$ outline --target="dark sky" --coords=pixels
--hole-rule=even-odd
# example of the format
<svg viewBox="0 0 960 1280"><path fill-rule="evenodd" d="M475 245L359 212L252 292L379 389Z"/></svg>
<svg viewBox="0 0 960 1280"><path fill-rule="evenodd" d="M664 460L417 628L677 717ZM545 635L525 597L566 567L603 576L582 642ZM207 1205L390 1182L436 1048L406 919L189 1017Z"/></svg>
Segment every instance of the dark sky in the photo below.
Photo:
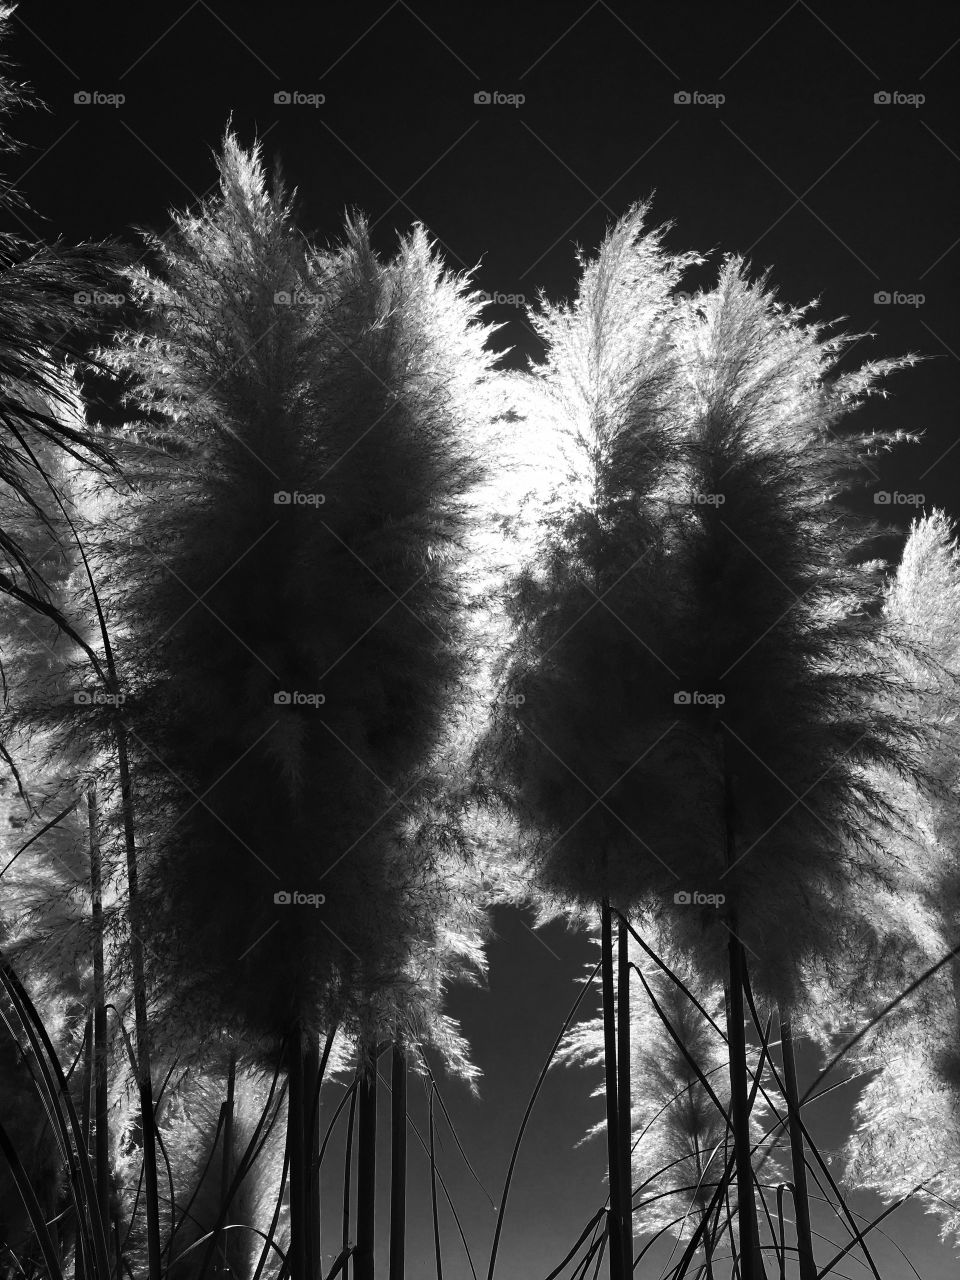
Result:
<svg viewBox="0 0 960 1280"><path fill-rule="evenodd" d="M310 6L282 1L256 6L217 0L154 6L107 0L96 5L22 4L8 51L51 110L19 115L12 128L29 146L6 166L38 213L25 221L37 235L133 238L133 225L163 228L170 206L181 208L208 192L214 176L211 155L230 115L244 143L259 135L301 193L303 227L324 240L337 236L345 206L364 209L384 250L416 218L428 226L456 267L481 263L476 284L489 293L566 296L575 282L574 245L595 249L607 224L638 198L655 194L654 218L673 221L672 247L741 252L772 276L790 302L821 298L824 318L848 317L847 329L874 334L853 352L854 360L917 351L930 360L891 382L892 398L864 414L864 425L925 431L924 441L881 465L876 485L960 514L957 395L960 146L954 89L960 57L960 10L933 4L656 4L389 3ZM477 1170L496 1198L525 1098L572 998L589 946L553 927L536 937L516 914L503 912L492 949L490 989L453 997L485 1076L480 1104L450 1083L447 1096ZM573 1151L574 1142L599 1112L588 1097L594 1081L565 1070L550 1081L520 1164L498 1275L507 1280L544 1276L603 1198L601 1143ZM956 1262L937 1245L933 1220L907 1209L886 1224L927 1280L956 1275ZM479 1266L485 1267L493 1217L446 1142L444 1159ZM517 361L538 348L513 305L491 308ZM427 1223L420 1207L411 1226L412 1280L432 1267ZM816 1130L828 1147L841 1141L845 1107L838 1096ZM73 101L78 92L126 96L121 106ZM279 92L326 97L322 105L274 103ZM449 1277L469 1275L449 1231ZM893 1277L908 1273L894 1250L877 1243ZM473 101L480 91L525 97L521 104ZM725 96L721 104L674 101L679 93ZM917 508L906 503L882 513L903 523ZM854 1206L871 1215L878 1202L856 1196ZM901 300L876 304L880 291Z"/></svg>

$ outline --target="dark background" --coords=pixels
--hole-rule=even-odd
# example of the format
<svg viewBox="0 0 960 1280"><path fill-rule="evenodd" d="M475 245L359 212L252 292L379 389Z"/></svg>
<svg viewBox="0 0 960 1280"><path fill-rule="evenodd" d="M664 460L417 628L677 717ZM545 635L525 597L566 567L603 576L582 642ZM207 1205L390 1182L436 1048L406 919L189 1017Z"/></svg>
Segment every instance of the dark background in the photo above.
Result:
<svg viewBox="0 0 960 1280"><path fill-rule="evenodd" d="M876 510L869 489L857 500L903 526L922 502L960 515L957 386L958 151L955 80L960 53L960 13L935 4L641 4L361 3L315 7L281 1L256 6L219 0L153 5L108 2L95 5L21 4L7 50L50 108L10 122L27 147L5 165L36 211L8 225L47 238L134 238L133 225L163 229L169 208L194 204L214 182L212 156L229 117L245 144L258 136L300 192L302 226L322 240L337 238L346 206L365 210L385 251L415 218L425 223L455 267L479 266L476 286L491 293L567 296L576 282L575 244L594 251L606 226L635 200L655 193L654 220L674 222L671 247L744 253L795 304L819 297L824 319L847 317L846 329L868 335L850 355L853 361L917 351L930 359L890 381L891 398L862 413L863 425L924 431L923 441L879 463L873 488L913 495L911 503ZM488 992L455 992L452 1000L484 1073L480 1103L451 1081L445 1091L466 1147L495 1200L529 1089L570 1005L589 946L554 925L536 936L517 912L498 912ZM497 1274L504 1280L545 1276L604 1198L602 1142L573 1151L573 1143L600 1114L591 1079L566 1069L551 1076L520 1161ZM927 1280L956 1275L956 1260L937 1243L934 1220L908 1207L883 1224ZM442 1164L482 1270L495 1219L446 1138ZM412 1280L433 1272L426 1176L416 1189L410 1232ZM516 305L490 307L513 365L539 350ZM827 1149L842 1142L856 1085L845 1088L810 1123ZM470 1274L445 1210L448 1276ZM325 94L322 107L274 103L277 91ZM895 1247L875 1241L890 1277L909 1273ZM74 103L77 91L126 95L122 106ZM474 103L478 91L526 95L521 106ZM721 106L677 104L678 91L726 95ZM876 92L925 95L922 106L874 102ZM925 295L922 305L874 303L879 292ZM854 1208L872 1216L876 1198L857 1195ZM809 1081L814 1059L803 1057L801 1088ZM819 1223L834 1239L846 1239L840 1227ZM332 1220L325 1251L335 1253ZM847 1274L866 1274L850 1259Z"/></svg>

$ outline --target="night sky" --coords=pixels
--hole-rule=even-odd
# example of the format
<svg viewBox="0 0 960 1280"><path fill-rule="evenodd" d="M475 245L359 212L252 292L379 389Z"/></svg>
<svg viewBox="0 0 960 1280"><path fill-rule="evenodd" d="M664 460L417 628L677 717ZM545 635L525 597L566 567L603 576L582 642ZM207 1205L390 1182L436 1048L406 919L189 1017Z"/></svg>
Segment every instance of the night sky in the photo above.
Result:
<svg viewBox="0 0 960 1280"><path fill-rule="evenodd" d="M423 222L456 268L478 265L477 287L497 296L570 295L576 282L575 246L594 251L607 225L639 198L654 196L653 219L673 222L671 248L743 253L795 304L819 297L824 319L847 317L845 329L874 335L857 345L852 361L916 351L928 360L890 381L891 398L862 413L862 425L924 432L922 442L879 464L875 488L912 497L879 513L904 526L921 502L960 517L958 425L958 308L960 156L954 91L960 52L960 11L931 4L634 4L437 4L253 5L202 0L151 6L111 1L94 5L21 4L6 51L50 110L20 113L8 126L28 145L5 164L34 209L20 228L37 237L136 239L133 227L165 228L169 207L185 208L209 191L215 175L212 157L229 117L245 145L259 137L300 193L302 229L324 242L337 237L348 206L366 211L384 252L415 219ZM591 946L554 925L536 935L516 912L499 911L490 956L489 990L453 993L450 1012L460 1017L484 1076L479 1103L450 1081L444 1094L477 1172L496 1201L526 1097L573 998ZM601 1117L593 1079L565 1068L550 1077L519 1165L497 1273L501 1280L531 1280L547 1274L605 1198L603 1142L573 1150L585 1127ZM935 1222L912 1207L883 1223L926 1280L956 1275L956 1260L937 1244ZM442 1165L483 1275L495 1216L445 1137ZM413 1139L410 1280L433 1273L426 1164ZM540 350L516 305L502 300L487 315L507 324L496 339L514 366ZM826 1149L840 1145L855 1086L847 1086L808 1122ZM470 1275L449 1217L445 1217L446 1275L456 1280ZM911 1274L893 1246L875 1239L882 1274ZM125 96L121 104L75 101L76 93ZM852 1206L871 1217L880 1202L858 1195ZM810 1082L813 1058L803 1055L800 1090ZM690 281L694 287L712 280L712 265ZM876 511L869 489L858 501ZM867 1274L850 1259L847 1274Z"/></svg>

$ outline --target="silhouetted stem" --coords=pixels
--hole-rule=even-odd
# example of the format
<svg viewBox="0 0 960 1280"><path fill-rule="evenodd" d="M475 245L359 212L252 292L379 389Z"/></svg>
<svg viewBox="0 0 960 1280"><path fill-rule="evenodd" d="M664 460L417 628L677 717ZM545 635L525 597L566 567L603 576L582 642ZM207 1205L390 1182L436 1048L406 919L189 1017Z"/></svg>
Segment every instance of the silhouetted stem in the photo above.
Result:
<svg viewBox="0 0 960 1280"><path fill-rule="evenodd" d="M290 1166L290 1239L288 1258L291 1280L313 1280L307 1274L307 1237L309 1228L307 1214L307 1196L309 1178L306 1161L304 1111L304 1035L302 1027L297 1025L288 1040L288 1111L287 1144Z"/></svg>
<svg viewBox="0 0 960 1280"><path fill-rule="evenodd" d="M407 1072L402 1033L398 1026L392 1054L391 1105L391 1192L389 1280L404 1280L405 1257L407 1127Z"/></svg>
<svg viewBox="0 0 960 1280"><path fill-rule="evenodd" d="M623 1252L624 1230L624 1208L618 1108L617 1061L617 1038L611 911L609 901L605 896L601 905L602 982L604 1042L607 1153L610 1194L610 1280L626 1280Z"/></svg>
<svg viewBox="0 0 960 1280"><path fill-rule="evenodd" d="M319 1169L316 1163L319 1151L320 1133L320 1123L318 1099L320 1060L319 1040L314 1033L304 1037L304 1134L306 1179L305 1192L306 1235L306 1271L311 1280L317 1275L321 1260L320 1243Z"/></svg>
<svg viewBox="0 0 960 1280"><path fill-rule="evenodd" d="M222 1146L220 1200L222 1221L217 1230L221 1232L230 1224L229 1209L229 1196L232 1174L234 1138L234 1115L236 1068L236 1051L231 1051L229 1061L227 1083L227 1095L223 1108ZM228 1244L225 1238L222 1242L218 1270L228 1274L229 1268L227 1253Z"/></svg>
<svg viewBox="0 0 960 1280"><path fill-rule="evenodd" d="M83 1158L89 1160L90 1150L90 1135L93 1045L93 1018L91 1013L86 1019L83 1043L83 1064L81 1090L81 1113L80 1117ZM75 1254L74 1280L86 1280L85 1265L85 1254L81 1233L78 1231ZM95 1209L99 1214L99 1203Z"/></svg>
<svg viewBox="0 0 960 1280"><path fill-rule="evenodd" d="M342 1224L342 1244L341 1253L345 1254L349 1250L351 1177L355 1122L360 1079L360 1070L358 1066L357 1076L350 1092L350 1106L348 1117L345 1151Z"/></svg>
<svg viewBox="0 0 960 1280"><path fill-rule="evenodd" d="M358 1106L357 1203L357 1243L354 1258L354 1280L373 1280L374 1274L377 1133L377 1105L378 1097L376 1064L377 1046L372 1041L366 1048L365 1057L369 1056L369 1069L363 1064L359 1089Z"/></svg>
<svg viewBox="0 0 960 1280"><path fill-rule="evenodd" d="M109 1236L109 1134L108 1130L107 1015L105 999L104 930L102 899L102 876L99 831L98 801L96 787L91 787L87 794L93 933L93 1043L95 1174L97 1201L105 1235Z"/></svg>
<svg viewBox="0 0 960 1280"><path fill-rule="evenodd" d="M629 993L630 978L629 933L626 921L621 914L618 921L617 1039L618 1086L617 1093L621 1179L623 1198L623 1249L625 1270L628 1275L632 1274L633 1254L632 1173L631 1149L632 1117L630 1071L631 1067Z"/></svg>
<svg viewBox="0 0 960 1280"><path fill-rule="evenodd" d="M731 1088L731 1117L733 1129L738 1199L737 1212L740 1233L741 1273L744 1280L765 1280L766 1273L759 1243L759 1231L754 1193L749 1119L750 1111L747 1083L744 999L745 958L743 945L737 933L738 923L736 912L731 910L728 921L729 984L726 992L727 1026ZM724 787L724 804L725 862L728 870L734 865L736 820L733 780L728 771L722 735L718 738Z"/></svg>
<svg viewBox="0 0 960 1280"><path fill-rule="evenodd" d="M759 1241L752 1173L743 1000L743 948L738 938L731 932L729 947L730 981L727 991L728 1035L730 1052L731 1105L736 1166L738 1226L740 1231L741 1273L744 1280L764 1280L765 1272Z"/></svg>
<svg viewBox="0 0 960 1280"><path fill-rule="evenodd" d="M437 1192L437 1178L435 1152L435 1128L433 1098L432 1089L429 1101L429 1147L431 1178L431 1196L435 1251L436 1280L442 1280L442 1261Z"/></svg>
<svg viewBox="0 0 960 1280"><path fill-rule="evenodd" d="M152 1090L149 1030L147 1015L144 951L141 935L140 908L132 787L127 748L127 727L118 713L113 722L120 787L128 890L131 964L137 1049L136 1059L140 1108L147 1226L148 1280L161 1280L162 1260L156 1151L156 1136ZM67 627L68 632L83 648L110 693L116 695L121 693L110 635L97 586L84 546L59 499L58 504L70 527L89 585L103 644L105 672L88 644Z"/></svg>
<svg viewBox="0 0 960 1280"><path fill-rule="evenodd" d="M130 947L133 985L139 1095L140 1099L145 1201L147 1225L148 1266L150 1280L161 1280L161 1248L156 1140L151 1072L151 1057L145 981L144 951L140 933L140 907L130 772L128 763L126 729L118 719L115 731L123 817L130 923ZM116 678L112 668L112 658L108 655L112 682L116 689Z"/></svg>
<svg viewBox="0 0 960 1280"><path fill-rule="evenodd" d="M806 1164L798 1101L799 1097L794 1046L790 1019L781 1015L780 1019L781 1047L784 1069L784 1094L789 1110L789 1129L794 1191L793 1195L795 1208L800 1280L817 1280L817 1269L813 1251L806 1172Z"/></svg>

